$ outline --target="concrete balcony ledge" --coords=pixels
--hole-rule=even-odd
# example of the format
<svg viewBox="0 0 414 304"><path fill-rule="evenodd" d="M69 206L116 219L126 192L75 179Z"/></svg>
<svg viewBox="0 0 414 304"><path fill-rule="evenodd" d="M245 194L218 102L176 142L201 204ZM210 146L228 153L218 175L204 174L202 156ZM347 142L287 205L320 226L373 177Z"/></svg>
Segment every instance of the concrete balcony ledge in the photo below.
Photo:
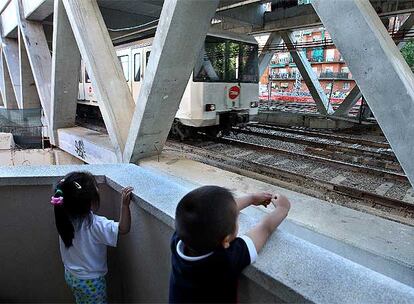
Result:
<svg viewBox="0 0 414 304"><path fill-rule="evenodd" d="M173 231L175 207L180 198L191 189L200 186L198 182L174 176L162 169L148 163L143 167L128 164L104 165L17 167L0 169L1 233L0 233L2 269L0 273L0 302L67 302L71 300L71 296L64 283L62 266L58 250L57 234L54 228L53 210L48 203L51 193L51 185L60 177L73 170L88 170L97 176L102 192L101 213L111 218L118 218L119 194L121 188L130 185L134 187L134 202L132 206L132 232L119 240L118 248L109 251L108 294L112 302L167 302L170 263L169 240ZM400 264L402 275L383 274L343 256L350 256L350 247L343 243L324 237L309 236L312 232L298 226L290 220L274 233L255 264L246 269L240 283L240 302L305 302L330 303L414 303L413 266L408 257L405 265ZM249 207L240 215L240 233L244 232L263 216L263 209ZM371 254L371 259L382 262L383 257ZM369 258L369 253L356 250L352 254L362 254ZM411 233L412 227L408 227L406 233ZM412 248L412 244L400 244ZM391 263L390 267L398 267Z"/></svg>

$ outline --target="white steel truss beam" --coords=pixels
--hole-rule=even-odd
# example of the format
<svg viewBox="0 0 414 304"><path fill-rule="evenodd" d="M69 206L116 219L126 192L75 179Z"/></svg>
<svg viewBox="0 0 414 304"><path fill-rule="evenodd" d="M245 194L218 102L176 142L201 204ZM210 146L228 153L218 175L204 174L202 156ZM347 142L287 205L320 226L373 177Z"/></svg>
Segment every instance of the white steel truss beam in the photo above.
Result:
<svg viewBox="0 0 414 304"><path fill-rule="evenodd" d="M51 78L51 56L42 24L39 22L25 20L23 8L22 0L13 0L15 4L19 28L24 42L37 90L47 123L49 123L50 118Z"/></svg>
<svg viewBox="0 0 414 304"><path fill-rule="evenodd" d="M81 58L79 50L63 5L62 0L55 0L54 6L53 35L52 69L51 100L50 139L52 144L57 145L58 141L58 129L63 128L74 127L76 114L77 101L79 86L79 75Z"/></svg>
<svg viewBox="0 0 414 304"><path fill-rule="evenodd" d="M160 153L166 140L180 102L196 60L202 47L213 16L219 2L218 0L202 1L192 1L170 0L164 2L156 34L153 43L145 78L138 99L124 155L124 162L136 162L141 158Z"/></svg>
<svg viewBox="0 0 414 304"><path fill-rule="evenodd" d="M312 69L311 65L307 59L305 54L296 50L294 44L294 38L292 32L279 32L288 49L294 61L308 88L310 93L316 104L317 108L320 113L324 115L328 115L333 114L333 110L331 105L320 83L316 74Z"/></svg>
<svg viewBox="0 0 414 304"><path fill-rule="evenodd" d="M262 51L259 56L259 77L261 77L264 73L266 69L269 65L273 56L276 52L270 49L280 44L282 40L278 32L272 32L269 36L264 46Z"/></svg>
<svg viewBox="0 0 414 304"><path fill-rule="evenodd" d="M103 19L96 0L87 1L81 0L62 0L69 20L79 49L87 69L99 103L100 108L108 133L116 151L119 161L122 161L122 153L126 143L134 109L134 102L130 91L127 84L114 48Z"/></svg>
<svg viewBox="0 0 414 304"><path fill-rule="evenodd" d="M413 121L414 113L414 75L368 0L333 0L329 1L321 0L314 0L312 4L348 65L353 76L398 159L412 185L414 185L414 163L412 159L414 152L414 125Z"/></svg>

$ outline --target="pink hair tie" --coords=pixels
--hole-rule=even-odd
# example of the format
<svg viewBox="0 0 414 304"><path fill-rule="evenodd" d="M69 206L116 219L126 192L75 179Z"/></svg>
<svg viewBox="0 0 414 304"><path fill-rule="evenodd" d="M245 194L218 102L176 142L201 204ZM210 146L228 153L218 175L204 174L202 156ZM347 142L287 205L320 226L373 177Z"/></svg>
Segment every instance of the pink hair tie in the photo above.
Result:
<svg viewBox="0 0 414 304"><path fill-rule="evenodd" d="M59 206L63 205L63 198L62 196L58 197L56 197L52 196L51 199L50 203L55 206Z"/></svg>

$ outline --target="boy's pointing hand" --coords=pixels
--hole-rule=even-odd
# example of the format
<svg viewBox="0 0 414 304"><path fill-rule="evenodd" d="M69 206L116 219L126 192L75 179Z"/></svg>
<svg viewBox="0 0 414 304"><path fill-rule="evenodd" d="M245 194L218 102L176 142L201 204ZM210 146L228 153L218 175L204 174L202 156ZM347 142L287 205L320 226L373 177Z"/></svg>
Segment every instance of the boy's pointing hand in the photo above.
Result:
<svg viewBox="0 0 414 304"><path fill-rule="evenodd" d="M273 197L273 195L269 193L263 192L258 192L260 193L256 193L252 194L252 205L259 206L261 205L266 207L270 204Z"/></svg>

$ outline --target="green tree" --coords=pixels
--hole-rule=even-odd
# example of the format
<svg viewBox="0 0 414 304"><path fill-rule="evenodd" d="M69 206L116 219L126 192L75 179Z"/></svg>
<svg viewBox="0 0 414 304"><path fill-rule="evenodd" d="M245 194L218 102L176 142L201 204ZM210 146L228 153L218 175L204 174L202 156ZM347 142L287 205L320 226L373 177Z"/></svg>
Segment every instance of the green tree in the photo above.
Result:
<svg viewBox="0 0 414 304"><path fill-rule="evenodd" d="M410 40L410 41L405 44L405 45L401 50L401 52L406 61L412 70L414 71L414 40Z"/></svg>

